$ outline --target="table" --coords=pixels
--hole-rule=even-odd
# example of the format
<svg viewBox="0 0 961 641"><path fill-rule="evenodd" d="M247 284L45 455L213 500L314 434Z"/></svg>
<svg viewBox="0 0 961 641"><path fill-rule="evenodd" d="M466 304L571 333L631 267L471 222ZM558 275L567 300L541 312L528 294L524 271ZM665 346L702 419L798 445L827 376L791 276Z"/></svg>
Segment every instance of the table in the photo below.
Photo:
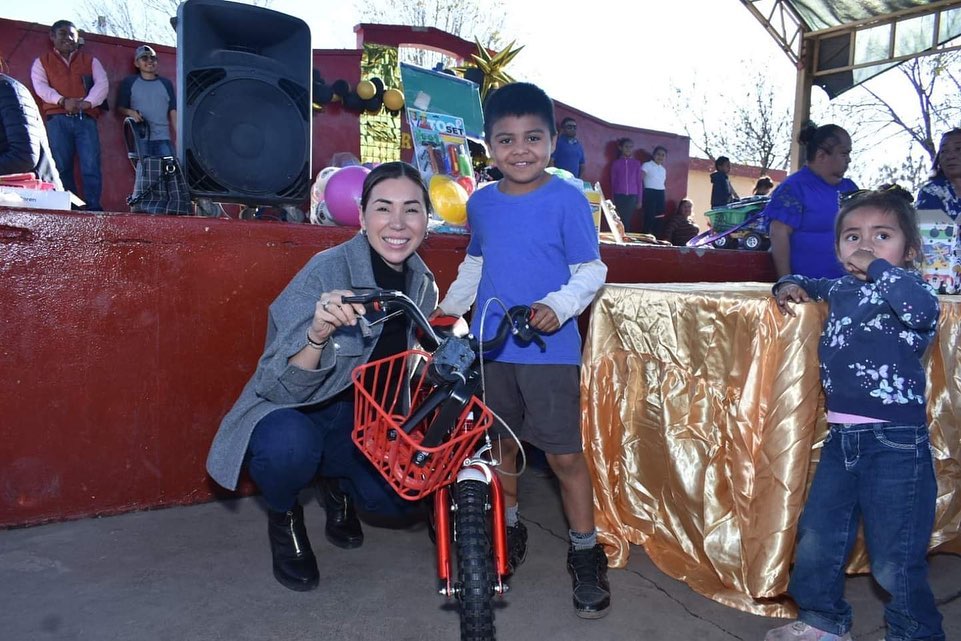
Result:
<svg viewBox="0 0 961 641"><path fill-rule="evenodd" d="M600 538L607 546L612 567L625 566L631 544L642 545L656 566L701 594L732 607L766 616L794 616L795 610L786 593L798 519L826 430L818 372L817 345L826 313L826 304L799 305L796 318L781 316L770 295L770 283L685 283L604 286L594 304L582 365L582 430L595 492L595 517ZM928 411L939 493L932 548L961 553L961 296L944 296L938 335L929 353ZM852 572L867 571L866 556L860 540L847 569Z"/></svg>

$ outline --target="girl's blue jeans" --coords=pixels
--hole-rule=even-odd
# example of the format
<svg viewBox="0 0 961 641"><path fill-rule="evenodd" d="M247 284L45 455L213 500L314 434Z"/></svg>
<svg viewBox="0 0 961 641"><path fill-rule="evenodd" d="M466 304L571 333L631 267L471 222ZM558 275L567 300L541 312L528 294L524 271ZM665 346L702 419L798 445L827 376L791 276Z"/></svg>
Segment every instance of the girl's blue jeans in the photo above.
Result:
<svg viewBox="0 0 961 641"><path fill-rule="evenodd" d="M249 471L271 510L283 512L293 508L300 492L311 484L317 475L339 480L342 489L352 497L360 510L388 517L406 517L412 513L416 505L399 497L354 445L351 438L354 415L352 401L335 401L318 408L304 409L281 409L273 411L258 422L248 443L247 462Z"/></svg>
<svg viewBox="0 0 961 641"><path fill-rule="evenodd" d="M885 423L831 425L799 524L795 562L788 591L799 607L799 619L814 627L840 636L851 630L852 610L844 598L845 566L862 519L872 576L890 596L885 608L886 641L926 640L943 641L945 637L927 578L927 550L933 528L937 488L926 426Z"/></svg>

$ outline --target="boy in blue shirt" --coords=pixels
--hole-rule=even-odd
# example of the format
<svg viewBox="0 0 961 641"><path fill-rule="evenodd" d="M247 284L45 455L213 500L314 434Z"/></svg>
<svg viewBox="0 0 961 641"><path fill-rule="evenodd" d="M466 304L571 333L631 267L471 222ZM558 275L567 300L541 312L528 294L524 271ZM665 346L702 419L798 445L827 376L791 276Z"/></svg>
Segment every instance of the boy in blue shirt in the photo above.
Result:
<svg viewBox="0 0 961 641"><path fill-rule="evenodd" d="M606 266L600 261L597 235L588 201L577 188L546 172L557 137L552 101L540 88L527 83L514 83L500 88L489 97L484 107L485 138L502 179L474 192L467 207L472 237L457 277L435 314L463 315L477 298L478 305L472 321L472 332L481 337L481 320L488 329L496 327L505 309L519 304L530 305L534 313L530 325L542 333L548 348L543 352L535 345L522 346L510 339L501 350L485 355L485 395L487 404L524 440L543 450L560 483L564 511L570 527L568 566L573 578L573 602L578 617L599 618L608 613L610 602L606 554L597 542L593 516L593 492L582 446L580 427L579 372L581 345L576 320L606 279ZM512 573L526 556L526 528L518 519L516 464L518 446L514 440L499 432L502 457L500 468L507 509L509 562Z"/></svg>

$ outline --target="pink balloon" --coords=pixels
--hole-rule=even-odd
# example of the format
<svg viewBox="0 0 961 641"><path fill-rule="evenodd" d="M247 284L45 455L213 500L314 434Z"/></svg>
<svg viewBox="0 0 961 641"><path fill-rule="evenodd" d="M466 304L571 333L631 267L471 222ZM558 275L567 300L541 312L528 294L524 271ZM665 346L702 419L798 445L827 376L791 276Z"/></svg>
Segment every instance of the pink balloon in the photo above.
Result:
<svg viewBox="0 0 961 641"><path fill-rule="evenodd" d="M324 191L324 199L329 213L334 222L340 225L359 227L360 223L360 200L365 179L370 170L361 166L352 166L342 168L332 175L327 182Z"/></svg>

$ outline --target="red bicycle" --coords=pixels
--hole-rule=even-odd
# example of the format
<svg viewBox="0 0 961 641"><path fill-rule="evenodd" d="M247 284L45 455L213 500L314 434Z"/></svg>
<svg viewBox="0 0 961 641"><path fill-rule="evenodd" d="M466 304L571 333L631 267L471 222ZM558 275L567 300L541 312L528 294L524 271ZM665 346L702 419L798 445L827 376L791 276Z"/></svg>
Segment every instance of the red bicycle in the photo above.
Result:
<svg viewBox="0 0 961 641"><path fill-rule="evenodd" d="M496 349L511 335L545 349L544 342L529 325L530 308L521 305L508 310L492 339L481 341L471 336L438 335L418 307L400 291L378 291L344 298L345 303L359 303L386 314L403 311L423 333L422 342L434 347L434 351L411 350L357 367L352 374L355 390L355 421L352 440L400 496L413 502L432 495L439 593L459 603L461 641L492 641L494 637L492 598L507 592L508 564L504 502L501 484L494 470L498 463L487 431L496 418L479 397L482 380L482 352ZM452 552L456 552L456 575L453 571Z"/></svg>

